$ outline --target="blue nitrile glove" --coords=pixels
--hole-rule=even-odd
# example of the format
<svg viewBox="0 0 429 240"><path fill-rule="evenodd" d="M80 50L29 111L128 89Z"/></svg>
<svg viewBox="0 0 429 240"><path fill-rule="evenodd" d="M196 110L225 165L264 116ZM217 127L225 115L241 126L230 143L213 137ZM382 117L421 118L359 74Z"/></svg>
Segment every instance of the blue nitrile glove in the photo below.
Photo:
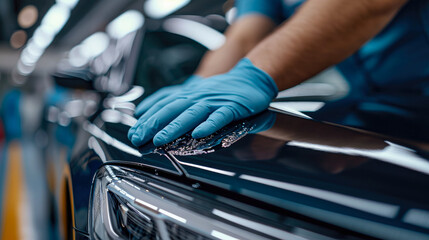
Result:
<svg viewBox="0 0 429 240"><path fill-rule="evenodd" d="M180 89L184 87L188 87L192 86L192 84L199 81L203 79L201 76L195 75L190 76L186 81L181 84L164 87L160 89L154 93L143 100L137 107L135 111L134 115L138 117L142 115L145 112L152 106L162 99L176 92Z"/></svg>
<svg viewBox="0 0 429 240"><path fill-rule="evenodd" d="M151 95L146 98L136 107L134 115L137 117L139 117L144 113L150 109L153 105L157 103L161 100L171 95L176 93L182 89L184 88L191 87L194 83L199 81L203 79L203 77L196 75L192 75L186 80L181 84L164 87L160 89ZM128 134L128 138L131 139L134 133L137 128L134 127L129 130Z"/></svg>
<svg viewBox="0 0 429 240"><path fill-rule="evenodd" d="M262 113L253 120L250 120L255 123L255 124L252 130L248 132L251 134L257 134L257 133L265 131L273 127L274 124L276 120L276 113L272 112L267 110L268 111L266 111Z"/></svg>
<svg viewBox="0 0 429 240"><path fill-rule="evenodd" d="M267 108L272 99L276 97L278 90L276 85L272 78L266 73L255 67L249 59L244 58L230 71L227 73L207 78L192 84L192 87L181 88L178 92L172 94L159 101L143 114L135 125L130 129L129 136L132 143L137 146L142 145L152 139L156 147L170 142L193 129L192 138L201 138L207 136L223 127L232 121L242 119L260 112Z"/></svg>

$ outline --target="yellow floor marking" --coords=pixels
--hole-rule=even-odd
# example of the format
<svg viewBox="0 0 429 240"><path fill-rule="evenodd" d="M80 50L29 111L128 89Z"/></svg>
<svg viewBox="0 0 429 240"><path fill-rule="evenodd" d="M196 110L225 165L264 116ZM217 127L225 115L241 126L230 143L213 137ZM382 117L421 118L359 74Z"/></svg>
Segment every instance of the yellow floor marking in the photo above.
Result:
<svg viewBox="0 0 429 240"><path fill-rule="evenodd" d="M7 160L8 161L6 171L5 185L4 200L2 208L3 208L1 240L18 240L23 238L22 233L22 223L26 219L19 219L23 217L20 213L25 202L25 184L23 170L21 149L18 142L14 142L10 144Z"/></svg>

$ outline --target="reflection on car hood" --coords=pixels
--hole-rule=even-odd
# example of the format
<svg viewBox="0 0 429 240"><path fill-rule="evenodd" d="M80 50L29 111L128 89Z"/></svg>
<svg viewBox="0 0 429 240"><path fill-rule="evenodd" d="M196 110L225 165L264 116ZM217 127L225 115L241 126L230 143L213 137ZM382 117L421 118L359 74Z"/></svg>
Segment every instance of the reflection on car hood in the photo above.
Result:
<svg viewBox="0 0 429 240"><path fill-rule="evenodd" d="M180 165L185 176L257 199L314 218L377 237L394 239L412 236L421 239L429 239L429 195L427 191L429 184L429 152L410 146L403 146L390 139L362 132L281 113L266 112L257 116L229 126L213 135L206 138L197 140L184 136L171 144L156 149L146 146L140 149L142 157L130 158L125 151L118 155L118 149L106 148L107 151L116 152L107 154L116 158L156 166L156 161L149 160L154 157L158 158L166 154L168 158ZM151 150L158 154L143 155Z"/></svg>

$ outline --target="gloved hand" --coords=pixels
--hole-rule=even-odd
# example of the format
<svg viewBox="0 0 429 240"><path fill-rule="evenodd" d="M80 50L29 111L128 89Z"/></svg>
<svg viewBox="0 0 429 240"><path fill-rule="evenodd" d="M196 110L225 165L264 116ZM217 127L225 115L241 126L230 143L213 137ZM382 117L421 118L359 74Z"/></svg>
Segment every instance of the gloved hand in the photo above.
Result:
<svg viewBox="0 0 429 240"><path fill-rule="evenodd" d="M220 130L215 132L213 136L209 136L197 139L190 139L193 137L188 134L183 135L169 143L157 148L151 141L139 147L139 152L143 154L155 153L162 153L169 152L176 155L179 153L183 155L197 155L210 152L216 148L224 148L229 146L239 139L249 134L256 134L267 130L274 126L276 118L276 113L267 110L241 121L237 121L233 124L226 126ZM228 140L225 142L222 140Z"/></svg>
<svg viewBox="0 0 429 240"><path fill-rule="evenodd" d="M192 84L199 81L203 79L203 78L197 75L192 75L192 76L188 78L185 82L181 84L164 87L160 89L142 101L137 107L135 111L135 116L139 117L140 116L149 109L149 108L162 99L176 92L180 89L184 87L188 87L192 86Z"/></svg>
<svg viewBox="0 0 429 240"><path fill-rule="evenodd" d="M260 112L267 108L272 99L276 97L278 90L276 85L272 78L266 73L255 67L249 59L243 58L230 72L215 76L193 83L191 87L185 87L159 101L146 111L140 118L136 124L130 130L128 136L133 144L137 146L143 145L153 138L153 142L156 147L170 142L193 129L192 138L201 138L211 134L233 121L245 118Z"/></svg>

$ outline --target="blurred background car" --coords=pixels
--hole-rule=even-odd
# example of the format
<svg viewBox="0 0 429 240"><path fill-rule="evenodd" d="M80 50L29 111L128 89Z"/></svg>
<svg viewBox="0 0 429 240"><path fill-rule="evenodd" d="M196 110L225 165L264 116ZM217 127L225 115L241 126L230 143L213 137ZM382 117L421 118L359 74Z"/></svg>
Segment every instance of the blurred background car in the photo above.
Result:
<svg viewBox="0 0 429 240"><path fill-rule="evenodd" d="M205 139L198 141L185 136L162 148L150 146L134 147L127 138L127 131L136 121L133 115L135 106L144 98L162 87L180 83L192 74L204 53L221 45L224 40L223 33L235 14L232 1L217 0L205 1L161 0L133 1L87 1L60 0L48 1L3 3L2 32L5 42L1 51L2 80L0 84L2 96L0 139L0 205L2 239L314 239L429 239L429 195L427 190L429 179L428 144L406 139L400 139L317 121L307 116L322 107L325 101L337 99L347 94L348 86L334 68L297 87L280 93L270 110L254 117L232 124ZM29 28L18 21L23 11L33 12L37 11L36 21ZM28 35L21 46L13 37L17 25Z"/></svg>

